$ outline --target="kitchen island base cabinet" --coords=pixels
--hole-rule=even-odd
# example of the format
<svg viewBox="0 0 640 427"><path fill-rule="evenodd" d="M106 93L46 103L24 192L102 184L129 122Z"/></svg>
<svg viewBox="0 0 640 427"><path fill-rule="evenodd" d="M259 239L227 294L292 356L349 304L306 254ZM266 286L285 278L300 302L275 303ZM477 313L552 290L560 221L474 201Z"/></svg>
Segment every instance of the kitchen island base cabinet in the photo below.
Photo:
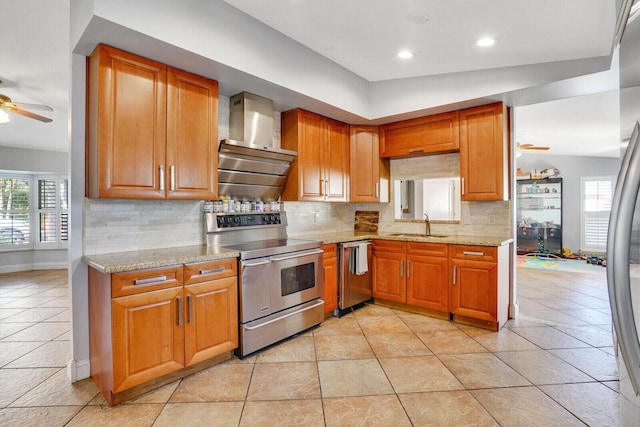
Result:
<svg viewBox="0 0 640 427"><path fill-rule="evenodd" d="M167 266L123 273L104 273L89 267L89 325L91 376L110 406L231 357L238 343L237 324L237 274L236 259L232 260ZM194 269L204 273L189 276Z"/></svg>

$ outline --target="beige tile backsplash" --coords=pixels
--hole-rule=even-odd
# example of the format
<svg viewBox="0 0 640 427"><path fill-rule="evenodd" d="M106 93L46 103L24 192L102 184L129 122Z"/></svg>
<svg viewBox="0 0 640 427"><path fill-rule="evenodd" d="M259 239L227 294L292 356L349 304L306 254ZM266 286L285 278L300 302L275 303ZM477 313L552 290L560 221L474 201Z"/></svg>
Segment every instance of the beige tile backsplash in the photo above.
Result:
<svg viewBox="0 0 640 427"><path fill-rule="evenodd" d="M202 201L163 201L108 199L85 199L84 212L84 251L86 255L160 248L164 247L198 245L203 243ZM393 218L393 207L391 203L335 203L313 202L285 202L284 207L289 218L288 235L323 233L330 231L348 231L354 228L355 211L380 211L379 232L423 232L425 226L421 223L396 222ZM511 236L511 202L462 202L462 220L460 224L432 224L431 233L455 235ZM391 179L397 179L457 176L459 172L459 153L391 160ZM221 95L219 106L219 139L227 138L229 130L229 115L228 98ZM280 113L275 113L274 118L274 140L277 147L280 142Z"/></svg>

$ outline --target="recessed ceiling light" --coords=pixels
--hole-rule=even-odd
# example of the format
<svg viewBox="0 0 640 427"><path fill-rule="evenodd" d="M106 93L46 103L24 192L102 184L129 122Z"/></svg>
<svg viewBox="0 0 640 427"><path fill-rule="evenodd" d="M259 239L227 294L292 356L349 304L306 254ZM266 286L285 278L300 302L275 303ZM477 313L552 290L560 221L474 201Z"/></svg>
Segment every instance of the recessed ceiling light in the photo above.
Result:
<svg viewBox="0 0 640 427"><path fill-rule="evenodd" d="M413 57L414 57L414 53L408 50L402 50L398 52L397 56L402 59L409 59Z"/></svg>
<svg viewBox="0 0 640 427"><path fill-rule="evenodd" d="M477 39L476 44L477 46L486 47L494 45L496 41L492 38L482 38L478 40Z"/></svg>

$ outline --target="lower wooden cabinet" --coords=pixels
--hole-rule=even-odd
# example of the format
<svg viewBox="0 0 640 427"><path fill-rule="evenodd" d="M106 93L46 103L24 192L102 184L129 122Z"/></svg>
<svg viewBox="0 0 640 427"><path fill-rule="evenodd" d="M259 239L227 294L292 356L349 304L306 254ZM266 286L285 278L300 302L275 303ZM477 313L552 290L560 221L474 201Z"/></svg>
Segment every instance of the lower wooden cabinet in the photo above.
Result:
<svg viewBox="0 0 640 427"><path fill-rule="evenodd" d="M372 271L373 278L372 289L372 297L402 303L406 302L405 260L406 256L406 242L397 241L373 240Z"/></svg>
<svg viewBox="0 0 640 427"><path fill-rule="evenodd" d="M439 311L448 311L447 244L374 240L373 257L373 297L386 300Z"/></svg>
<svg viewBox="0 0 640 427"><path fill-rule="evenodd" d="M509 291L508 265L509 261L508 246L494 247L455 245L451 245L450 262L452 278L451 283L451 300L450 311L457 320L496 330L500 329L508 319Z"/></svg>
<svg viewBox="0 0 640 427"><path fill-rule="evenodd" d="M89 267L89 320L91 376L109 404L113 405L136 394L124 394L136 387L145 386L168 376L172 380L190 373L186 368L219 356L236 348L238 344L237 264L235 259L170 266L123 273L106 274ZM147 390L140 387L140 393Z"/></svg>
<svg viewBox="0 0 640 427"><path fill-rule="evenodd" d="M323 256L323 264L325 275L325 280L323 297L324 303L324 315L329 314L334 310L338 308L338 273L337 244L327 244L323 246L324 253Z"/></svg>
<svg viewBox="0 0 640 427"><path fill-rule="evenodd" d="M494 330L500 329L508 319L509 291L509 246L492 247L416 242L373 240L373 296L378 299L420 309L430 313L434 310L462 323L467 323Z"/></svg>
<svg viewBox="0 0 640 427"><path fill-rule="evenodd" d="M407 259L408 267L406 304L444 312L448 311L449 304L448 285L448 244L439 244L407 242Z"/></svg>

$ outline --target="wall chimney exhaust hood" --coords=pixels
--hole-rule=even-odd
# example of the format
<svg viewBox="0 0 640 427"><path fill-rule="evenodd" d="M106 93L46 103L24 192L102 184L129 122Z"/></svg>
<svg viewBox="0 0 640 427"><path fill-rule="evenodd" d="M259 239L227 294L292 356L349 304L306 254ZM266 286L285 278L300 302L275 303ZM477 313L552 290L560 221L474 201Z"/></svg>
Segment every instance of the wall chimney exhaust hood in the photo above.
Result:
<svg viewBox="0 0 640 427"><path fill-rule="evenodd" d="M274 200L279 199L288 174L291 162L298 154L294 151L281 149L274 146L273 135L273 101L247 92L243 92L230 98L230 139L222 140L219 146L218 165L218 188L219 194L229 197L245 197L249 199Z"/></svg>

